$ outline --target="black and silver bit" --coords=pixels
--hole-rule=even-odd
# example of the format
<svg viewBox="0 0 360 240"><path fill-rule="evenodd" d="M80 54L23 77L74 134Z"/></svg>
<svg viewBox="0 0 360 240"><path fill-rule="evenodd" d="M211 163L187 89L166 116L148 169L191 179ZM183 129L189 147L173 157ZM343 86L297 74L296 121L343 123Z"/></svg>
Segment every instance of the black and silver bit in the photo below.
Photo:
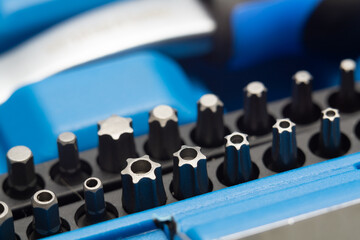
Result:
<svg viewBox="0 0 360 240"><path fill-rule="evenodd" d="M76 138L75 134L74 134L70 132L64 132L59 135L57 139L57 143L59 159L59 169L61 173L66 174L73 174L80 170L80 166L81 168L80 162L77 142L77 138Z"/></svg>
<svg viewBox="0 0 360 240"><path fill-rule="evenodd" d="M126 159L130 157L137 157L135 146L134 137L132 125L132 120L129 118L124 118L114 115L107 119L99 122L98 125L99 130L98 131L99 144L98 151L99 149L98 163L102 170L109 172L117 173L124 169L126 165Z"/></svg>
<svg viewBox="0 0 360 240"><path fill-rule="evenodd" d="M84 162L80 160L76 136L71 132L64 132L59 135L57 139L57 143L59 159L58 163L54 165L50 173L51 176L54 181L62 185L76 185L82 183L85 179L89 177L91 173L91 168Z"/></svg>
<svg viewBox="0 0 360 240"><path fill-rule="evenodd" d="M46 190L41 190L36 192L32 198L33 216L33 222L34 230L36 237L34 238L41 238L53 235L59 233L61 230L61 221L59 213L59 208L57 199L55 195L52 191Z"/></svg>
<svg viewBox="0 0 360 240"><path fill-rule="evenodd" d="M271 152L273 165L281 171L291 169L297 167L298 161L298 152L296 138L296 125L288 119L287 118L283 119L278 119L273 127L273 136Z"/></svg>
<svg viewBox="0 0 360 240"><path fill-rule="evenodd" d="M201 153L200 147L192 147L183 145L180 150L174 153L173 171L173 175L172 186L174 196L178 199L183 199L191 197L205 193L209 191L209 182L207 170L207 160L205 155Z"/></svg>
<svg viewBox="0 0 360 240"><path fill-rule="evenodd" d="M341 142L340 119L340 115L337 109L332 108L328 108L322 111L321 125L320 136L319 141L320 139L320 149L322 153L329 155L334 154L340 151L341 146Z"/></svg>
<svg viewBox="0 0 360 240"><path fill-rule="evenodd" d="M224 108L223 107L223 103L216 95L212 94L206 94L201 97L197 103L197 120L196 127L194 131L194 138L195 142L201 146L206 147L212 147L222 145L224 141L225 129L223 117Z"/></svg>
<svg viewBox="0 0 360 240"><path fill-rule="evenodd" d="M103 186L100 180L100 179L93 177L86 179L83 185L84 194L85 202L85 209L87 217L90 221L94 223L99 222L105 220L106 214L106 205L104 197L104 193Z"/></svg>
<svg viewBox="0 0 360 240"><path fill-rule="evenodd" d="M7 205L7 204L1 201L0 202L0 239L3 240L13 240L17 239L15 234L14 227L14 223L13 216L11 210Z"/></svg>
<svg viewBox="0 0 360 240"><path fill-rule="evenodd" d="M21 199L25 199L33 195L34 192L39 189L37 176L35 172L34 164L33 155L31 151L28 147L24 146L15 146L8 151L6 157L7 157L8 177L6 182L7 188L6 193L12 197Z"/></svg>
<svg viewBox="0 0 360 240"><path fill-rule="evenodd" d="M122 201L123 207L126 212L131 213L137 212L156 207L160 206L165 204L167 199L163 183L161 169L161 164L151 161L148 155L144 155L143 157L137 158L129 158L127 161L127 165L125 169L121 171L122 183L123 188Z"/></svg>
<svg viewBox="0 0 360 240"><path fill-rule="evenodd" d="M173 153L179 149L181 145L181 141L178 124L178 119L176 110L166 105L159 105L152 110L149 114L149 138L147 144L147 150L150 156L156 159L163 160L171 159Z"/></svg>
<svg viewBox="0 0 360 240"><path fill-rule="evenodd" d="M225 183L229 185L233 185L248 181L252 178L252 164L250 154L249 143L247 139L247 135L237 132L235 132L225 137L226 141L225 148L225 154L223 166L223 175Z"/></svg>
<svg viewBox="0 0 360 240"><path fill-rule="evenodd" d="M360 107L358 103L360 99L359 94L356 90L355 85L355 78L356 62L351 59L343 59L340 64L341 82L339 91L332 95L329 100L329 103L331 107L339 109L342 112L353 112L359 109Z"/></svg>
<svg viewBox="0 0 360 240"><path fill-rule="evenodd" d="M271 128L271 118L267 110L267 88L260 82L255 81L248 84L244 89L244 114L241 120L242 120L239 124L240 129L246 133L252 135L262 135L270 132Z"/></svg>
<svg viewBox="0 0 360 240"><path fill-rule="evenodd" d="M320 109L313 103L312 96L312 84L313 78L309 72L302 70L304 71L298 71L293 77L292 99L290 105L289 109L289 113L284 115L288 115L290 119L296 123L303 124L307 124L316 121L320 116Z"/></svg>

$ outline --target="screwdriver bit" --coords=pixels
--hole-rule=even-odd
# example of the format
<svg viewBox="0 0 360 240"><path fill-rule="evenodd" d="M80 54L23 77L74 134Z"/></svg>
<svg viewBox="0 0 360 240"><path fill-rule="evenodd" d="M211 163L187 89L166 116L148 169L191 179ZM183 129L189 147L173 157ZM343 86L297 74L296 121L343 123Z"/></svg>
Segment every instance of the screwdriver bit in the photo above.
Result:
<svg viewBox="0 0 360 240"><path fill-rule="evenodd" d="M132 119L128 118L124 118L114 115L109 118L98 123L99 152L98 163L100 167L104 170L108 172L117 173L124 169L126 165L126 159L130 157L137 157L135 146L132 124Z"/></svg>
<svg viewBox="0 0 360 240"><path fill-rule="evenodd" d="M127 165L125 169L121 171L122 183L123 189L122 202L124 210L129 213L133 213L160 206L165 204L167 199L163 183L161 169L161 164L151 161L148 155L144 155L143 157L137 158L129 158L127 161Z"/></svg>
<svg viewBox="0 0 360 240"><path fill-rule="evenodd" d="M351 59L343 59L340 64L341 82L339 91L333 96L335 96L333 100L330 97L330 102L329 102L331 106L338 109L342 112L353 112L359 109L359 105L358 103L360 99L359 94L356 90L355 85L355 78L356 62Z"/></svg>
<svg viewBox="0 0 360 240"><path fill-rule="evenodd" d="M207 170L207 160L205 155L200 152L200 147L192 147L183 145L180 150L173 154L174 158L173 169L173 177L172 186L174 195L178 200L183 199L191 197L205 193L209 191L209 182Z"/></svg>
<svg viewBox="0 0 360 240"><path fill-rule="evenodd" d="M14 225L13 216L11 211L7 204L1 201L0 202L0 239L3 240L13 240L17 239L14 230Z"/></svg>
<svg viewBox="0 0 360 240"><path fill-rule="evenodd" d="M296 167L297 163L298 155L296 139L296 125L288 119L286 118L284 119L278 119L273 127L273 132L272 151L271 149L273 163L278 169L283 170L288 170Z"/></svg>
<svg viewBox="0 0 360 240"><path fill-rule="evenodd" d="M48 190L41 190L36 192L32 198L33 216L33 220L34 228L36 235L40 238L53 235L61 231L61 220L59 214L59 208L57 199L54 193Z"/></svg>
<svg viewBox="0 0 360 240"><path fill-rule="evenodd" d="M320 134L320 145L321 151L322 153L326 153L328 155L335 154L340 151L341 146L341 142L340 119L340 115L337 109L332 108L328 108L322 111L321 127Z"/></svg>
<svg viewBox="0 0 360 240"><path fill-rule="evenodd" d="M251 135L262 135L268 132L271 128L271 124L270 117L267 110L267 88L260 82L255 81L248 84L244 89L244 113L243 120L241 124L242 125L241 129L247 133Z"/></svg>
<svg viewBox="0 0 360 240"><path fill-rule="evenodd" d="M59 135L57 139L57 143L59 158L59 169L61 173L66 174L73 174L79 171L80 167L81 167L80 162L77 141L76 137L73 133L69 132L64 132Z"/></svg>
<svg viewBox="0 0 360 240"><path fill-rule="evenodd" d="M7 158L8 175L7 184L9 188L9 192L12 197L20 198L25 199L31 196L37 189L38 191L37 177L34 166L33 154L29 148L25 146L15 146L8 151L6 156Z"/></svg>
<svg viewBox="0 0 360 240"><path fill-rule="evenodd" d="M106 217L106 206L104 198L104 192L102 182L97 178L93 177L86 179L83 185L85 204L86 215L90 222L94 223L103 221Z"/></svg>
<svg viewBox="0 0 360 240"><path fill-rule="evenodd" d="M65 132L58 135L57 143L59 159L58 163L53 166L51 170L50 174L53 180L59 184L64 185L68 185L73 186L82 183L91 173L91 168L84 162L80 160L76 136L70 132Z"/></svg>
<svg viewBox="0 0 360 240"><path fill-rule="evenodd" d="M250 154L249 143L247 139L247 135L237 132L233 133L225 137L226 141L225 148L225 154L223 166L223 175L225 182L229 185L233 185L248 181L251 179L252 169L252 164Z"/></svg>
<svg viewBox="0 0 360 240"><path fill-rule="evenodd" d="M171 159L173 153L179 149L181 145L181 140L179 132L178 123L178 119L176 110L166 105L159 105L152 110L149 114L149 138L147 143L148 151L150 156L156 159L163 160Z"/></svg>
<svg viewBox="0 0 360 240"><path fill-rule="evenodd" d="M290 106L290 117L292 121L302 124L306 124L315 121L319 116L316 110L318 110L313 102L312 97L312 82L313 78L309 72L305 71L298 71L293 77L293 81L292 100Z"/></svg>
<svg viewBox="0 0 360 240"><path fill-rule="evenodd" d="M222 145L224 141L224 137L225 133L224 128L223 111L224 113L223 103L216 95L212 94L204 94L197 103L197 121L194 136L196 144L197 143L201 146L208 147L212 147Z"/></svg>

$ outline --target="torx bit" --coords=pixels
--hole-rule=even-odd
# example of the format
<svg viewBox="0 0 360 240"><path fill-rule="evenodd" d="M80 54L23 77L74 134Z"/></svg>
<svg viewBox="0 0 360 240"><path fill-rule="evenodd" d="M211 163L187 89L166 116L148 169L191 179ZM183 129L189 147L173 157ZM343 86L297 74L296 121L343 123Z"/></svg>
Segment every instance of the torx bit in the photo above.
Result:
<svg viewBox="0 0 360 240"><path fill-rule="evenodd" d="M224 141L224 137L225 133L224 128L223 111L224 113L223 103L216 95L212 94L204 94L197 103L197 121L195 130L194 135L195 141L201 146L208 147L212 147L222 145Z"/></svg>
<svg viewBox="0 0 360 240"><path fill-rule="evenodd" d="M60 232L61 228L61 220L59 214L59 208L57 199L55 195L52 191L46 190L41 190L36 192L32 198L33 216L34 229L36 234L40 238L50 236Z"/></svg>
<svg viewBox="0 0 360 240"><path fill-rule="evenodd" d="M225 154L223 166L223 175L225 182L229 185L233 185L248 181L251 179L252 169L252 164L250 154L249 143L247 139L247 135L237 132L233 133L225 137L226 141L225 148Z"/></svg>
<svg viewBox="0 0 360 240"><path fill-rule="evenodd" d="M333 108L326 108L326 109L322 111L321 128L319 141L320 139L320 151L324 154L328 155L335 154L340 150L341 146L341 142L340 119L340 115L338 110Z"/></svg>
<svg viewBox="0 0 360 240"><path fill-rule="evenodd" d="M0 239L3 240L15 240L16 238L15 232L14 229L14 225L13 216L11 211L7 204L1 201L0 202Z"/></svg>
<svg viewBox="0 0 360 240"><path fill-rule="evenodd" d="M248 84L244 89L244 113L242 125L243 125L243 130L247 133L251 135L260 135L264 134L268 132L271 126L270 118L267 109L267 88L260 82L255 81Z"/></svg>
<svg viewBox="0 0 360 240"><path fill-rule="evenodd" d="M125 169L121 171L122 183L123 188L122 201L123 207L126 212L131 213L137 212L156 207L160 206L165 204L167 199L163 183L161 169L161 164L151 161L148 155L144 155L143 157L137 158L131 158L127 159L127 165Z"/></svg>
<svg viewBox="0 0 360 240"><path fill-rule="evenodd" d="M64 132L59 135L57 139L57 143L59 159L59 169L61 173L66 174L73 174L77 172L80 168L81 167L80 162L77 142L77 138L76 137L73 133L69 132Z"/></svg>
<svg viewBox="0 0 360 240"><path fill-rule="evenodd" d="M355 79L354 74L355 76L356 63L354 60L350 59L345 59L340 62L341 79L341 83L337 99L337 107L338 107L340 111L348 112L352 112L356 108L358 108L357 103L358 105L358 94L355 89Z"/></svg>
<svg viewBox="0 0 360 240"><path fill-rule="evenodd" d="M296 167L297 165L298 153L296 139L296 125L288 119L286 118L284 119L278 119L273 126L273 134L272 147L271 151L273 164L280 170L288 170Z"/></svg>
<svg viewBox="0 0 360 240"><path fill-rule="evenodd" d="M97 178L93 177L86 179L83 185L84 194L85 202L85 209L88 220L92 223L100 222L106 219L106 204L104 198L104 192L102 182Z"/></svg>
<svg viewBox="0 0 360 240"><path fill-rule="evenodd" d="M312 80L313 78L309 72L305 71L298 71L293 77L292 101L290 107L290 116L291 120L297 123L307 123L311 120L314 113L315 108L314 104L312 100Z"/></svg>
<svg viewBox="0 0 360 240"><path fill-rule="evenodd" d="M200 147L192 147L183 145L180 150L174 153L173 172L173 177L172 186L174 195L178 200L183 199L191 197L205 193L209 191L209 181L207 171L207 160L205 155L201 153Z"/></svg>
<svg viewBox="0 0 360 240"><path fill-rule="evenodd" d="M126 159L130 157L137 157L135 146L134 137L131 118L124 118L114 115L109 118L98 123L99 152L98 163L101 168L106 171L113 173L117 173L124 169L126 165Z"/></svg>
<svg viewBox="0 0 360 240"><path fill-rule="evenodd" d="M28 147L24 146L15 146L8 151L6 156L7 158L8 176L7 183L9 188L12 192L12 196L14 193L17 198L26 198L31 196L38 188L37 183L37 177L35 171L34 164L33 155L31 151Z"/></svg>
<svg viewBox="0 0 360 240"><path fill-rule="evenodd" d="M147 144L148 152L150 156L156 159L163 160L171 159L173 153L179 149L181 145L181 140L179 132L178 123L178 119L176 110L166 105L159 105L152 110L149 114L149 138Z"/></svg>

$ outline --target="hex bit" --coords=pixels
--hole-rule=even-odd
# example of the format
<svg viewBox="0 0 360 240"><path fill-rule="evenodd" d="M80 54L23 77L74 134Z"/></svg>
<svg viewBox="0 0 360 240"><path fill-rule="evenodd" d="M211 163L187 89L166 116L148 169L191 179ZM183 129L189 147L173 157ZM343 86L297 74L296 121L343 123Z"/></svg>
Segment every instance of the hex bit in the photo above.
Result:
<svg viewBox="0 0 360 240"><path fill-rule="evenodd" d="M319 141L320 139L320 148L321 152L327 155L335 154L340 151L341 146L341 142L340 119L340 115L337 109L332 108L328 108L322 111L321 127L320 134L320 136Z"/></svg>
<svg viewBox="0 0 360 240"><path fill-rule="evenodd" d="M87 179L86 179L83 185L84 194L85 202L85 209L88 220L93 223L100 222L104 220L106 216L106 205L104 197L104 192L102 183L99 178L92 177Z"/></svg>
<svg viewBox="0 0 360 240"><path fill-rule="evenodd" d="M46 190L41 190L36 192L32 198L33 216L34 229L37 236L41 237L45 237L53 235L61 231L61 220L59 214L59 208L57 199L55 195L52 191Z"/></svg>
<svg viewBox="0 0 360 240"><path fill-rule="evenodd" d="M7 205L7 204L1 201L0 202L0 239L3 240L13 240L17 239L15 234L14 227L14 223L13 216L11 210Z"/></svg>

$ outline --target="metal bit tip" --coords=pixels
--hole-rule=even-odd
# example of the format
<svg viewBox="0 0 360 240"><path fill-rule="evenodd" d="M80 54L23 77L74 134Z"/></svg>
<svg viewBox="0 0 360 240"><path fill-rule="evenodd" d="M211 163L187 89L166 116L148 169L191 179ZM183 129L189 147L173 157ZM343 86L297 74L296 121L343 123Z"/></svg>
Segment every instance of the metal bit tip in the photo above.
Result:
<svg viewBox="0 0 360 240"><path fill-rule="evenodd" d="M171 121L178 122L178 119L176 110L175 110L169 106L165 105L160 105L156 107L151 111L150 112L149 123L156 121L162 126L160 127L165 127L168 121Z"/></svg>
<svg viewBox="0 0 360 240"><path fill-rule="evenodd" d="M267 92L267 88L265 87L263 83L256 81L250 83L244 88L245 94L246 92L247 97L252 97L250 96L256 95L257 97L261 97L263 94Z"/></svg>
<svg viewBox="0 0 360 240"><path fill-rule="evenodd" d="M124 208L128 213L132 213L141 211L163 205L166 201L166 195L162 179L161 164L151 161L148 155L144 155L143 157L137 158L129 158L127 161L127 166L121 173L123 188L122 202Z"/></svg>
<svg viewBox="0 0 360 240"><path fill-rule="evenodd" d="M181 199L187 198L208 192L209 190L209 183L206 164L207 160L205 155L201 151L200 147L192 147L183 145L180 150L174 153L173 178L173 188L174 194L176 198Z"/></svg>
<svg viewBox="0 0 360 240"><path fill-rule="evenodd" d="M198 102L200 112L201 111L206 111L204 110L209 109L213 112L216 112L218 108L219 107L223 107L223 103L216 95L212 94L205 94L200 98Z"/></svg>
<svg viewBox="0 0 360 240"><path fill-rule="evenodd" d="M226 142L225 147L225 156L223 166L223 176L227 184L232 185L247 181L251 179L252 169L252 164L250 155L249 144L247 137L249 135L237 132L233 133L225 137Z"/></svg>
<svg viewBox="0 0 360 240"><path fill-rule="evenodd" d="M13 217L12 213L10 209L5 202L0 201L0 239L9 240L15 240L16 238L16 236L14 230L14 226Z"/></svg>
<svg viewBox="0 0 360 240"><path fill-rule="evenodd" d="M92 222L99 222L103 220L105 216L106 212L106 206L104 198L104 193L103 186L101 180L95 177L92 177L85 180L83 186L85 202L87 217L89 217Z"/></svg>

